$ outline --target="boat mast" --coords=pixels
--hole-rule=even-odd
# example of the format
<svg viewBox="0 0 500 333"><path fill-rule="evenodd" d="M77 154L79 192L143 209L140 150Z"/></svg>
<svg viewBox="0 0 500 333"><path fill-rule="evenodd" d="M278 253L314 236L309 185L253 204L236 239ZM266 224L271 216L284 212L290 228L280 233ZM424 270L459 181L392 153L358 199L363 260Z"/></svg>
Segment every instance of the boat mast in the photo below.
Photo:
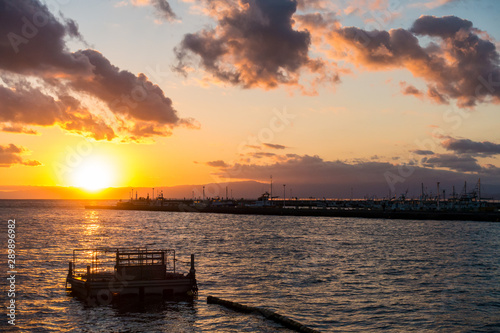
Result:
<svg viewBox="0 0 500 333"><path fill-rule="evenodd" d="M440 207L440 192L439 188L440 182L437 182L437 208L439 211Z"/></svg>
<svg viewBox="0 0 500 333"><path fill-rule="evenodd" d="M481 199L481 186L480 177L478 180L478 200L480 203Z"/></svg>

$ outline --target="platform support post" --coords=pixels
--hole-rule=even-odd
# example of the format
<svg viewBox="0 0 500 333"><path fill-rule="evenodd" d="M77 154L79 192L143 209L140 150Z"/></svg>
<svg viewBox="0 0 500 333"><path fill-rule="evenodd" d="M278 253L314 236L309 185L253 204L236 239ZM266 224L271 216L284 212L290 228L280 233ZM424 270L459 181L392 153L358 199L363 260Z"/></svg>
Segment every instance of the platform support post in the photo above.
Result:
<svg viewBox="0 0 500 333"><path fill-rule="evenodd" d="M190 278L191 278L192 290L195 294L198 290L196 279L196 275L194 254L191 254L191 267L189 273Z"/></svg>

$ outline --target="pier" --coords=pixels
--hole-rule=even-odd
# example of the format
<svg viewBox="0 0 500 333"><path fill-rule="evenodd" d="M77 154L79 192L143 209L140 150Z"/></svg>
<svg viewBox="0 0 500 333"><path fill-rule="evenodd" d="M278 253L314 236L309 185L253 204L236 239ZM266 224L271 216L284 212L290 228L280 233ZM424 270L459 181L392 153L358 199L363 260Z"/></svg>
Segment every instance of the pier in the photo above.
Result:
<svg viewBox="0 0 500 333"><path fill-rule="evenodd" d="M377 218L382 219L435 220L452 220L500 222L500 204L496 202L481 201L459 202L440 200L438 209L436 201L404 200L385 200L309 199L274 200L269 205L269 201L249 200L222 200L218 199L190 200L163 199L162 201L146 200L119 202L114 206L94 205L84 206L88 209L108 209L176 212L260 215L303 216L342 217Z"/></svg>
<svg viewBox="0 0 500 333"><path fill-rule="evenodd" d="M468 192L466 181L462 193L456 193L454 187L451 195L447 198L444 189L441 196L439 181L437 185L437 195L427 194L422 182L420 197L416 198L407 198L407 191L398 197L354 199L309 198L285 197L285 189L282 198L272 196L272 179L269 192L264 192L258 199L229 199L226 192L226 197L205 198L205 192L202 198L194 199L166 199L161 191L155 199L153 187L153 197L138 197L137 193L132 190L130 200L126 201L120 201L114 206L92 205L85 208L90 209L111 209L179 212L210 213L256 215L311 216L392 219L427 220L451 220L500 222L500 201L481 197L481 185L480 178L472 191Z"/></svg>

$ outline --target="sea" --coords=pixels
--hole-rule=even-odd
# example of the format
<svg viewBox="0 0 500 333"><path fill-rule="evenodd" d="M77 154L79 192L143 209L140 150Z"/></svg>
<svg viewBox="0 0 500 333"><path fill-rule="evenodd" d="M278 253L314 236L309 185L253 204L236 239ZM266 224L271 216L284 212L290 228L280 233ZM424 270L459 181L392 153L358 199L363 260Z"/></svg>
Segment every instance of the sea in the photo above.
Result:
<svg viewBox="0 0 500 333"><path fill-rule="evenodd" d="M110 202L59 200L1 200L0 204L1 290L0 331L25 332L293 332L288 329L259 315L240 313L205 301L209 295L244 304L269 309L321 332L500 332L500 223L456 221L427 221L350 218L238 215L84 209L85 204L115 204ZM199 293L194 299L133 301L107 304L89 303L71 296L65 288L65 280L73 249L104 247L129 247L174 248L178 259L177 270L188 272L190 254L195 254ZM15 297L9 297L8 262L8 220L15 220ZM15 299L15 325L9 324L9 301Z"/></svg>

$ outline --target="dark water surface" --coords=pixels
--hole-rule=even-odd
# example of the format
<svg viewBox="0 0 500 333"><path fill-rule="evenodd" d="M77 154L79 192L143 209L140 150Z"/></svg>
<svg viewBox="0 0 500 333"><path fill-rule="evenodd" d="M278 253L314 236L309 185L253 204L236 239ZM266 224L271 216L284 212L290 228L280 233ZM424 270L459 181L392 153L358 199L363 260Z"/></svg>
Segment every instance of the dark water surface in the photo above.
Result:
<svg viewBox="0 0 500 333"><path fill-rule="evenodd" d="M206 304L206 296L212 295L249 305L266 307L323 332L358 332L362 331L407 332L500 332L500 224L483 222L411 221L347 218L251 216L133 211L85 210L83 201L49 201L0 201L2 262L0 330L11 329L6 317L7 294L6 283L7 265L6 250L7 219L16 218L17 263L16 289L16 330L27 332L291 332L286 329L259 316L236 313L216 305ZM179 271L188 272L189 253L196 253L199 296L193 301L146 302L138 305L130 304L89 306L67 294L64 288L67 266L74 248L143 246L176 249Z"/></svg>

